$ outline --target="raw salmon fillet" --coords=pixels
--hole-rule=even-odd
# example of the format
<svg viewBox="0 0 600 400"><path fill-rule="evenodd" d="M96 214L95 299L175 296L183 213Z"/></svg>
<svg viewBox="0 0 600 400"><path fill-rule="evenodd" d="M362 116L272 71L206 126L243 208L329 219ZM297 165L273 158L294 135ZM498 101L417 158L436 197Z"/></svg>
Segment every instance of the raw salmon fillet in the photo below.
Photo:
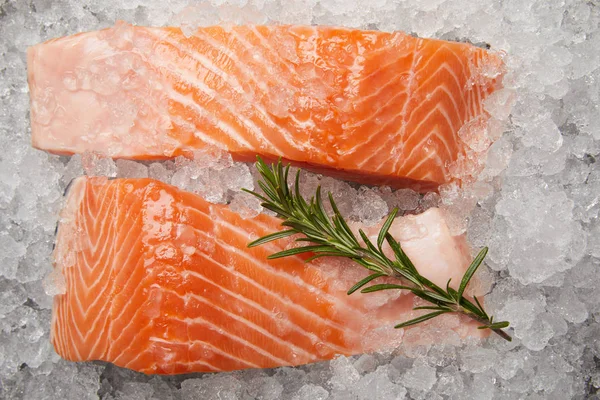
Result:
<svg viewBox="0 0 600 400"><path fill-rule="evenodd" d="M72 182L61 217L55 252L55 273L64 278L66 289L53 300L52 341L58 354L71 361L104 360L120 366L147 373L170 374L296 365L333 358L336 354L353 354L396 348L414 328L395 331L393 324L416 316L411 309L415 300L412 294L401 292L346 295L346 290L368 273L362 267L333 258L319 264L305 263L298 257L267 261L266 256L293 243L290 238L252 249L245 247L250 240L279 229L281 220L267 215L244 219L224 205L214 205L193 194L151 179L115 179L81 177ZM399 218L391 231L401 242L421 273L441 286L451 277L457 283L469 262L465 237L452 237L439 211L432 209L421 215ZM431 321L447 324L432 333L437 342L448 336L482 335L473 325L453 314Z"/></svg>
<svg viewBox="0 0 600 400"><path fill-rule="evenodd" d="M214 146L229 151L239 160L253 160L256 153L267 159L283 158L300 166L365 183L409 186L426 191L455 179L452 166L467 159L468 146L458 137L461 127L485 125L488 117L482 101L499 86L503 70L502 59L495 53L467 44L413 37L399 32L391 33L328 27L294 26L246 26L201 28L188 38L179 28L146 28L120 23L114 28L55 39L28 49L28 76L31 95L32 142L35 147L59 154L99 151L115 158L164 159Z"/></svg>

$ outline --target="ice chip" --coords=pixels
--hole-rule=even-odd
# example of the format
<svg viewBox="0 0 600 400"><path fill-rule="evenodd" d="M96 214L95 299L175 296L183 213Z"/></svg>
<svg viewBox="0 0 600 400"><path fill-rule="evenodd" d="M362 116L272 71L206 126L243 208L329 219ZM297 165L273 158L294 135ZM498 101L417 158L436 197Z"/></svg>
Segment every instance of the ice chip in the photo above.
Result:
<svg viewBox="0 0 600 400"><path fill-rule="evenodd" d="M385 217L388 212L388 206L378 193L374 190L363 186L359 190L354 211L354 214L358 220L362 221L363 225L370 226L374 225Z"/></svg>
<svg viewBox="0 0 600 400"><path fill-rule="evenodd" d="M81 157L81 161L86 175L95 176L116 177L117 173L117 167L113 160L109 157L103 155L99 153L85 152Z"/></svg>
<svg viewBox="0 0 600 400"><path fill-rule="evenodd" d="M256 197L244 192L240 192L235 194L232 200L229 205L230 209L235 212L241 215L244 219L256 217L262 211L261 201Z"/></svg>
<svg viewBox="0 0 600 400"><path fill-rule="evenodd" d="M401 378L402 382L409 388L421 391L427 391L431 389L436 382L436 369L419 359L417 359L414 363L411 369L408 370Z"/></svg>
<svg viewBox="0 0 600 400"><path fill-rule="evenodd" d="M484 106L487 111L495 118L499 120L506 120L508 117L513 107L515 100L515 95L513 91L509 89L502 89L496 91L490 95L488 97L484 102Z"/></svg>
<svg viewBox="0 0 600 400"><path fill-rule="evenodd" d="M360 378L360 376L354 365L352 364L351 360L346 357L341 356L331 361L330 366L333 376L328 382L331 387L336 390L346 390L351 388Z"/></svg>
<svg viewBox="0 0 600 400"><path fill-rule="evenodd" d="M20 259L26 254L26 249L24 245L16 240L5 232L0 232L0 247L1 251L0 256L0 275L13 280L17 274L17 270Z"/></svg>
<svg viewBox="0 0 600 400"><path fill-rule="evenodd" d="M148 178L148 167L141 163L135 161L125 160L116 160L117 174L118 177L127 178Z"/></svg>
<svg viewBox="0 0 600 400"><path fill-rule="evenodd" d="M577 297L572 289L562 288L559 298L553 309L558 313L566 320L573 323L581 323L585 321L589 315L585 305Z"/></svg>
<svg viewBox="0 0 600 400"><path fill-rule="evenodd" d="M320 386L311 384L306 385L301 387L299 391L291 398L294 400L325 400L329 398L329 392Z"/></svg>
<svg viewBox="0 0 600 400"><path fill-rule="evenodd" d="M64 294L66 293L66 282L64 276L60 270L60 269L55 267L46 277L43 282L45 293L49 296L54 296Z"/></svg>
<svg viewBox="0 0 600 400"><path fill-rule="evenodd" d="M149 165L148 170L148 175L150 178L159 180L163 182L170 182L173 175L173 171L169 169L162 163L155 162Z"/></svg>

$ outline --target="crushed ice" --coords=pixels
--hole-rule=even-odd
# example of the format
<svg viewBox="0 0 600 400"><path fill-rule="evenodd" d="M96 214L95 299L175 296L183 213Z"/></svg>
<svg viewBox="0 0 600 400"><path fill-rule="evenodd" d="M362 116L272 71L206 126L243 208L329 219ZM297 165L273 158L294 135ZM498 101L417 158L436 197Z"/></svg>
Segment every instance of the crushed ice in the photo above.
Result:
<svg viewBox="0 0 600 400"><path fill-rule="evenodd" d="M493 2L458 0L370 1L307 0L218 0L190 6L186 0L48 2L37 0L26 2L9 2L0 6L0 55L3 67L0 83L0 143L3 150L0 166L0 398L155 399L243 398L262 399L388 399L597 398L600 385L598 369L600 326L600 219L600 174L597 166L600 146L600 7L594 1L570 0L555 2L537 0ZM142 25L181 24L188 35L195 27L214 23L269 22L342 25L371 29L402 30L423 36L485 43L507 52L508 74L504 81L506 89L495 93L484 104L492 118L487 124L487 137L472 134L482 121L473 121L459 133L472 152L458 168L482 169L479 180L460 193L450 186L422 197L411 191L358 187L305 171L301 178L306 194L312 194L318 184L333 192L345 216L373 224L396 205L406 214L439 205L454 215L452 230L467 233L474 247L489 245L489 274L498 278L486 299L489 309L500 318L512 321L514 341L508 344L493 338L482 344L436 345L434 339L416 330L410 341L424 335L425 341L402 354L361 355L303 367L176 378L149 377L105 365L64 362L53 351L49 341L51 296L64 290L60 275L48 275L56 219L67 183L80 174L116 177L152 177L201 194L216 203L228 203L245 218L261 211L256 201L238 191L240 187L254 188L256 173L247 165L233 162L225 155L199 154L192 160L145 163L111 160L94 153L70 158L50 156L29 147L25 48L46 39L109 26L120 19ZM49 95L33 103L52 117L54 99ZM493 140L485 165L468 163ZM65 88L78 84L76 76L64 76Z"/></svg>

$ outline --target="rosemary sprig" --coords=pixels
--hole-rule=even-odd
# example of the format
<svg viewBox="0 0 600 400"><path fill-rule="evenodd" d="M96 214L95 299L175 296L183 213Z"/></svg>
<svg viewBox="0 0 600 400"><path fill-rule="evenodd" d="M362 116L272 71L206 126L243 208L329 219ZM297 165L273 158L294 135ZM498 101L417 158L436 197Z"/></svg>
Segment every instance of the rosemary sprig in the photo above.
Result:
<svg viewBox="0 0 600 400"><path fill-rule="evenodd" d="M510 326L508 321L495 322L492 316L489 316L475 295L472 301L464 297L464 292L471 279L487 254L487 248L483 248L475 258L465 273L457 290L451 288L449 279L445 289L438 286L420 274L400 245L388 232L399 210L394 209L387 218L380 231L376 243L372 242L364 232L359 230L362 244L345 221L337 207L330 192L328 196L333 213L331 217L326 212L321 199L321 188L317 188L315 196L308 201L303 198L299 189L299 170L296 175L293 189L288 186L289 165L284 167L281 161L269 166L258 156L255 166L263 179L258 182L263 194L245 189L244 190L260 199L263 207L276 213L279 218L283 219L282 225L289 229L265 236L250 243L249 247L259 246L268 242L296 234L303 234L297 241L308 243L307 245L282 251L268 256L270 260L305 253L312 253L307 262L322 257L333 256L349 258L373 273L358 282L347 291L349 295L361 289L361 293L369 293L385 290L408 290L418 297L429 302L430 306L415 307L414 310L426 310L430 312L414 319L397 324L394 328L402 328L428 320L447 313L460 313L480 323L479 329L490 329L504 339L511 342L511 337L502 329ZM399 279L399 284L369 284L380 277L392 277ZM389 258L383 251L384 242L389 245L394 254L394 259Z"/></svg>

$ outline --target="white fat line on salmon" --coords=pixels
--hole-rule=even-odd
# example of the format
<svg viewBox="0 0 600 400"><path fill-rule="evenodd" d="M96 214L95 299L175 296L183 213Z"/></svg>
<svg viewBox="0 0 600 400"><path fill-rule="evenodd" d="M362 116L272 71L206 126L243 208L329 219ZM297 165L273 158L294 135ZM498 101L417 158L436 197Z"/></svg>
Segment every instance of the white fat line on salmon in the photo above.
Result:
<svg viewBox="0 0 600 400"><path fill-rule="evenodd" d="M112 240L111 246L108 249L113 249L117 239L119 232L124 231L117 226L117 220L116 216L109 216L110 213L116 210L118 216L120 207L114 207L118 200L119 194L117 190L113 190L111 197L104 194L94 194L93 197L102 199L100 206L94 205L94 209L101 211L93 215L91 212L92 207L86 206L84 211L83 226L83 233L87 239L88 244L87 248L83 250L84 256L87 250L97 259L101 259L107 249L110 237ZM106 220L111 219L113 224L107 224ZM110 197L108 205L105 203L107 197ZM100 254L98 254L98 247L101 243ZM114 185L110 184L105 186L107 189ZM113 230L113 235L109 235L110 230ZM91 234L91 232L98 232L98 235ZM125 234L130 234L128 229ZM97 239L92 243L93 238ZM91 200L92 196L87 196ZM93 269L87 268L91 271Z"/></svg>
<svg viewBox="0 0 600 400"><path fill-rule="evenodd" d="M421 119L417 128L413 129L409 132L407 137L403 137L406 135L406 130L412 121L414 115L418 115L417 111L426 106L430 106L432 104L423 101L418 107L411 111L407 121L404 115L401 124L401 129L400 134L404 144L407 142L418 127L424 123L436 108L439 108L439 102L437 103L435 108L429 112L426 116ZM432 96L440 90L444 92L451 100L459 120L462 121L460 113L454 97L444 85L438 85L434 91L427 94L427 96ZM357 166L362 167L383 149L390 145L391 139L396 139L396 135L390 135L384 143L371 153L371 156L362 160ZM389 120L376 131L368 137L368 139L363 144L370 143L374 137L375 138L390 124L397 121L397 120L402 114L400 113ZM445 112L444 115L455 137L458 138L457 131L454 127L450 118ZM394 166L394 170L397 170L397 164L400 158L396 158ZM418 94L418 90L414 90L413 95ZM464 96L460 96L464 103ZM426 84L422 83L420 87L422 87ZM411 99L407 98L407 105L409 100ZM357 148L360 146L354 146Z"/></svg>
<svg viewBox="0 0 600 400"><path fill-rule="evenodd" d="M438 156L433 152L432 152L423 158L416 164L411 169L407 174L407 175L417 171L421 165L422 165L429 160L435 158L436 162L436 164L438 164L440 169L443 170L443 164L441 161L440 157ZM425 178L424 176L423 179Z"/></svg>
<svg viewBox="0 0 600 400"><path fill-rule="evenodd" d="M230 125L220 120L215 120L215 117L209 112L202 107L200 107L190 95L183 95L170 87L167 91L169 96L172 100L192 109L196 110L200 115L210 121L214 120L214 127L222 132L222 133L233 141L237 143L238 146L245 148L252 148L253 146L248 142Z"/></svg>
<svg viewBox="0 0 600 400"><path fill-rule="evenodd" d="M221 150L227 150L227 146L221 142L216 140L205 132L201 130L201 127L194 123L189 121L184 120L181 116L172 114L171 117L172 123L178 125L182 128L188 129L193 135L202 141L207 144L215 147ZM190 150L196 150L195 148Z"/></svg>
<svg viewBox="0 0 600 400"><path fill-rule="evenodd" d="M405 77L408 76L410 77L410 72L404 72L395 75L394 79L388 80L375 91L366 96L363 96L359 99L352 102L355 104L361 104L368 100L378 97L384 90L396 84L400 81ZM390 67L399 62L403 57L401 57L379 68L374 72L369 75L373 75L378 72L385 68ZM359 121L358 121L348 127L357 127L363 125L364 119Z"/></svg>
<svg viewBox="0 0 600 400"><path fill-rule="evenodd" d="M447 129L451 132L454 139L458 140L459 138L457 132L451 124L451 119L442 104L439 103L427 113L415 127L410 129L406 136L405 143L409 142L414 137L421 138L418 143L418 144L412 147L410 152L403 161L411 157L413 153L419 149L423 143L426 143L430 136L431 132L435 131L437 127L437 124L427 124L429 118L434 116L437 112L441 115L447 124ZM452 157L453 152L450 149L450 145L443 139L443 141L449 157ZM426 129L431 126L435 127L426 133L428 134L421 134L421 128ZM408 124L410 124L410 119Z"/></svg>
<svg viewBox="0 0 600 400"><path fill-rule="evenodd" d="M69 274L66 274L65 278L67 286L67 292L71 298L75 298L75 304L71 301L69 304L67 309L73 313L73 309L77 306L80 315L86 316L85 307L83 307L77 294L77 285L73 281L73 276ZM84 336L80 330L78 324L73 325L80 339L83 340ZM69 319L71 319L74 323L75 321L74 317Z"/></svg>
<svg viewBox="0 0 600 400"><path fill-rule="evenodd" d="M226 100L217 92L198 80L191 77L189 71L178 69L172 69L171 64L159 63L160 57L156 57L152 59L153 65L164 70L164 72L177 77L204 93L228 110L230 114L241 121L249 131L253 131L254 137L262 140L276 149L278 148L264 138L260 133L260 129L251 121L235 111L230 105L226 104ZM209 121L215 120L214 115L202 107L193 99L191 94L186 95L182 95L169 85L165 85L165 89L172 100L197 111ZM217 118L215 127L216 127L233 140L243 147L251 148L254 147L241 136L233 127ZM198 83L194 86L194 81ZM279 154L284 154L279 150Z"/></svg>
<svg viewBox="0 0 600 400"><path fill-rule="evenodd" d="M110 312L105 312L106 308L110 308L112 305L109 301L105 301L100 312L95 312L92 326L85 334L81 334L77 323L73 318L73 323L80 335L83 341L87 342L90 334L93 333L95 326L101 315L105 314L105 318L108 318ZM87 307L82 306L78 290L71 290L71 297L75 293L74 297L78 306L80 314L81 314L85 320L89 315L89 311L93 308L93 304ZM110 287L110 291L114 290L114 280L109 279L105 279L107 282L102 292L95 296L94 305L101 299L106 300L103 295ZM117 317L111 316L111 319L118 320L127 307L122 307ZM88 290L87 285L81 282L76 284L79 289ZM143 259L139 259L134 269L143 267ZM123 287L125 287L129 284L132 274L130 274L127 279ZM135 292L141 291L141 286L136 284ZM113 270L112 266L105 270Z"/></svg>
<svg viewBox="0 0 600 400"><path fill-rule="evenodd" d="M57 313L56 321L60 321L54 326L55 336L55 343L58 353L64 353L71 359L81 359L80 355L75 345L75 343L70 332L67 332L68 320L67 315L69 308L65 296L59 300L62 304L54 307L53 311ZM75 351L77 357L73 356L72 351ZM71 346L66 346L70 340Z"/></svg>
<svg viewBox="0 0 600 400"><path fill-rule="evenodd" d="M283 277L291 282L300 286L306 287L309 291L314 292L330 301L339 302L338 298L307 282L298 277L285 272L285 271L275 269L262 261L255 258L249 253L238 249L237 253L257 262L267 270L278 276ZM195 212L204 216L208 219L235 232L238 237L247 238L248 232L243 231L234 225L221 218L215 219L214 215L210 215L198 209L187 207L188 210ZM233 247L219 238L211 236L206 232L190 225L195 231L212 240L217 244L221 244L221 247L225 246L231 249ZM245 221L251 223L262 228L269 231L273 230L273 226L268 226L256 219L249 219ZM355 312L363 312L355 307L344 303L344 306L351 309ZM275 247L274 243L267 243L268 248L273 249L277 251L282 250ZM304 265L304 260L297 256L289 257L299 262Z"/></svg>
<svg viewBox="0 0 600 400"><path fill-rule="evenodd" d="M76 253L82 259L83 263L79 265L77 269L79 274L80 280L85 283L86 289L91 290L95 289L97 283L102 281L104 272L109 271L113 268L115 261L115 257L108 257L107 252L111 252L118 255L123 246L129 241L131 235L138 234L134 229L123 230L118 227L130 222L134 227L141 218L141 213L127 213L125 221L118 221L121 207L107 207L102 215L104 222L107 218L107 214L113 212L116 214L112 219L112 233L101 231L97 236L90 233L89 229L84 229L83 234L91 241L93 236L101 240L104 244L99 253L97 247L93 251L89 251L92 247ZM96 269L99 260L105 259L105 257L112 260L110 268L105 268L100 276L98 276L95 282L90 285L82 275L82 265L92 276ZM131 246L127 248L128 251L126 260L128 261L135 247ZM108 246L109 242L108 238L112 238L111 245ZM122 233L126 236L123 238L119 237ZM135 218L132 222L129 218ZM84 218L85 222L89 218Z"/></svg>
<svg viewBox="0 0 600 400"><path fill-rule="evenodd" d="M250 277L240 272L235 269L222 264L202 253L195 253L210 261L237 277L257 288L263 293L276 299L288 307L294 309L311 317L321 321L322 324L338 330L347 334L349 327L345 327L338 324L331 320L325 318L311 310L282 296L257 282ZM232 246L228 245L217 239L212 238L216 242L215 244L229 251L236 248ZM251 262L255 263L260 261L243 252L236 252L236 254L242 255ZM330 342L330 346L340 352L347 352L348 349L342 348ZM277 274L291 281L295 284L299 283L294 280L292 276ZM360 334L351 330L353 336L359 337ZM209 237L205 232L193 228L198 232Z"/></svg>
<svg viewBox="0 0 600 400"><path fill-rule="evenodd" d="M265 308L260 304L251 299L250 299L232 291L220 285L197 272L190 270L186 270L181 273L185 276L187 274L219 287L223 292L240 301L247 304L252 307L257 309L267 317L273 320L277 319L273 312ZM290 327L294 332L306 337L312 343L316 343L322 339L318 337L312 332L308 331L290 320L291 319L283 319L274 323L283 323ZM330 342L324 343L329 347L339 352L345 352L347 349L342 348ZM229 270L228 268L217 262L212 260L215 264L221 265L223 269ZM203 255L204 257L209 258Z"/></svg>
<svg viewBox="0 0 600 400"><path fill-rule="evenodd" d="M107 337L110 341L110 345L104 356L114 364L118 364L118 359L126 355L128 350L134 345L139 343L139 337L149 325L141 329L136 329L134 335L127 342L127 346L121 346L121 351L114 356L115 345L134 323L140 313L144 314L148 311L142 306L136 308L134 314L128 316L129 320L125 326L119 329L117 337ZM155 302L155 298L149 297L144 301L144 305L151 302ZM118 320L123 313L125 308L122 306L119 316L112 320ZM152 326L153 322L151 320L149 326ZM143 284L138 287L144 288ZM157 292L160 296L160 292Z"/></svg>
<svg viewBox="0 0 600 400"><path fill-rule="evenodd" d="M211 343L201 340L196 339L194 340L191 339L185 342L173 340L167 340L160 338L151 336L149 339L151 341L165 344L169 345L182 346L190 347L195 344L199 344L205 347L211 348L214 353L221 355L231 360L238 362L251 368L260 368L260 366L238 357L232 354L225 351ZM215 366L211 366L218 371L222 369ZM196 362L200 360L193 360Z"/></svg>
<svg viewBox="0 0 600 400"><path fill-rule="evenodd" d="M266 111L264 107L259 106L259 103L250 101L247 97L248 93L245 91L235 75L228 74L215 65L206 57L199 53L184 47L176 41L167 39L161 39L165 42L171 45L181 52L187 55L199 63L203 67L210 71L222 79L246 101L246 105L251 107L262 116L264 121L273 128L281 132L283 137L288 145L302 151L306 151L307 147L306 143L299 143L294 139L292 134L286 129L273 120L271 114ZM277 147L265 137L264 139L275 149L281 154L283 154L282 150ZM222 48L216 48L209 41L205 41L217 51L221 52ZM263 88L266 96L268 87ZM201 38L197 33L195 38ZM256 78L252 77L257 84ZM240 70L242 65L240 63Z"/></svg>
<svg viewBox="0 0 600 400"><path fill-rule="evenodd" d="M431 92L427 92L425 96L427 98L433 98L436 93L441 90L446 94L451 101L456 114L459 121L464 120L465 116L461 115L461 113L455 97L445 84L443 85L437 85L435 89ZM456 81L456 92L464 94L458 96L462 103L465 109L469 107L465 99L464 92L460 86L458 81ZM436 79L438 72L446 71L452 73L451 68L445 63L431 76ZM426 86L432 78L428 78L422 82L420 87ZM417 94L418 90L414 93ZM457 129L461 127L457 127ZM411 116L412 119L412 113Z"/></svg>
<svg viewBox="0 0 600 400"><path fill-rule="evenodd" d="M63 308L63 312L64 332L64 339L65 347L75 352L76 358L74 356L73 359L82 359L77 344L76 346L75 336L72 329L73 328L72 323L74 320L73 314L72 303L66 304ZM75 331L81 339L83 336L77 325L74 325ZM70 342L70 346L66 346L68 342ZM72 328L67 330L67 326L68 327Z"/></svg>
<svg viewBox="0 0 600 400"><path fill-rule="evenodd" d="M134 298L139 293L143 296L144 288L139 281L132 282L132 277L135 274L127 270L121 269L116 277L112 280L111 293L115 298L115 288L121 288L121 293L126 291L133 285L132 298ZM97 321L100 315L104 313L106 322L105 324L106 330L109 334L109 339L113 328L114 321L118 321L123 316L130 306L131 302L129 302L126 306L122 306L116 316L111 314L112 306L112 301L106 301L102 308L97 314L89 331L93 332ZM134 271L144 267L144 260L140 258L132 269ZM121 274L126 274L127 276L125 282L115 287L115 282L118 282ZM97 347L98 339L92 348L92 352ZM104 293L97 295L97 299L102 298ZM104 354L107 354L110 346L106 347ZM129 265L128 263L121 265Z"/></svg>
<svg viewBox="0 0 600 400"><path fill-rule="evenodd" d="M280 56L280 53L275 49L273 47L268 39L257 29L255 25L244 26L244 28L248 29L260 42L263 46L266 49L278 60L280 64L285 66L289 73L297 78L300 76L295 69L295 67L290 66L290 62L284 58ZM277 28L268 30L271 32L277 29Z"/></svg>
<svg viewBox="0 0 600 400"><path fill-rule="evenodd" d="M458 140L457 132L452 127L450 118L443 107L441 107L439 101L435 107L428 112L421 120L415 128L411 128L408 132L406 130L417 110L424 106L423 104L413 111L409 120L402 127L405 137L402 138L404 149L409 140L418 133L420 128L438 111L444 118L453 136ZM393 171L398 171L405 165L407 161L415 151L421 150L421 144L431 136L423 135L425 140L420 140L418 144L410 148L409 154L402 157L394 157L393 151L390 155L376 170L377 170L391 159L394 158ZM395 136L392 135L380 146L376 150L371 153L374 154L379 154L379 151L390 145L391 139ZM452 157L452 153L450 149L450 145L440 136L449 157ZM360 168L367 162L373 158L373 154L358 164ZM406 172L404 175L409 176ZM400 167L398 166L401 161Z"/></svg>
<svg viewBox="0 0 600 400"><path fill-rule="evenodd" d="M187 317L183 319L174 317L169 318L186 324L197 325L202 325L207 327L215 333L215 334L227 337L232 340L253 351L274 362L278 365L289 365L289 362L283 359L279 358L241 337L228 331L201 317L191 318Z"/></svg>
<svg viewBox="0 0 600 400"><path fill-rule="evenodd" d="M247 363L231 354L226 352L210 343L200 340L181 342L169 340L153 336L148 337L149 342L162 344L167 346L176 347L182 347L189 351L189 347L193 344L201 344L204 348L208 347L215 353L223 356L231 360L239 362L250 367L255 367L255 365ZM222 369L204 360L195 359L194 363L200 363L212 369L216 372L222 370ZM150 346L143 351L139 353L136 357L126 364L126 368L143 355L153 350Z"/></svg>
<svg viewBox="0 0 600 400"><path fill-rule="evenodd" d="M403 168L410 159L415 155L417 151L422 149L423 144L427 142L433 136L437 136L443 144L451 160L452 154L449 145L446 141L445 137L434 127L434 129L430 130L427 134L421 135L422 137L420 141L416 145L412 147L409 153L402 158L402 162L399 168ZM435 108L430 111L414 129L411 129L410 136L407 141L413 136L419 137L418 133L423 125L423 121L427 120L434 112L438 112L442 114L449 124L447 114L440 108L438 104ZM396 160L395 165L397 164L398 160ZM450 125L449 127L451 130L452 128Z"/></svg>
<svg viewBox="0 0 600 400"><path fill-rule="evenodd" d="M378 88L376 91L353 102L356 105L361 104L368 100L379 97L384 90L395 85L405 77L411 75L405 72L396 75L393 79L386 81L386 83ZM349 128L358 127L364 125L365 122L373 119L372 116L376 115L372 112L368 117L356 122L351 125L348 125ZM404 90L398 92L405 93L407 92ZM379 107L376 109L379 110Z"/></svg>
<svg viewBox="0 0 600 400"><path fill-rule="evenodd" d="M390 135L384 143L371 153L370 157L362 160L358 165L362 167L384 148L390 145L391 140L403 139L407 128L416 112L428 103L423 103L410 113L408 120L406 119L407 107L410 102L411 98L418 94L419 88L423 87L431 80L435 78L440 71L445 70L451 75L459 90L462 88L460 81L452 69L444 62L431 74L418 87L411 91L415 76L428 66L437 53L444 49L451 53L458 61L461 66L463 76L470 76L466 74L465 67L460 58L452 49L446 46L439 46L424 64L416 68L416 65L420 60L416 51L414 56L413 63L410 69L411 73L411 77L407 86L408 94L406 101L401 112L396 116L386 122L383 126L368 137L367 140L362 142L346 152L350 154L354 152L377 137L389 124L396 121L399 116L402 117L401 123L401 127L399 135ZM427 95L431 96L439 90L444 90L453 103L455 110L461 121L462 121L456 100L444 85L438 85L435 90ZM398 170L398 163L402 157L396 157L394 164L393 170ZM395 96L374 114L376 115L382 112L385 107L397 96ZM463 96L459 96L463 104L468 108L468 104ZM379 171L385 162L377 166ZM423 118L420 123L421 125L427 118ZM452 132L457 136L457 130ZM408 138L402 141L406 143Z"/></svg>
<svg viewBox="0 0 600 400"><path fill-rule="evenodd" d="M192 77L188 71L178 69L174 71L169 71L170 74L178 76L182 80L209 96L213 100L227 110L234 119L241 121L243 126L254 135L256 139L262 142L262 144L270 146L278 152L277 154L283 154L281 150L262 135L259 127L252 121L244 116L235 109L235 105L229 105L230 100L224 98L216 91L212 89L200 81ZM169 92L172 99L178 101L183 104L197 110L204 110L203 115L208 117L209 121L215 120L215 118L210 111L206 110L193 99L189 99L193 95L180 95L174 88L170 88ZM229 134L230 137L240 144L250 147L250 143L239 134L231 125L227 124L220 119L216 119L216 124L219 129ZM159 64L158 58L154 60L154 64L166 70L169 68L169 64ZM175 96L176 92L180 96Z"/></svg>
<svg viewBox="0 0 600 400"><path fill-rule="evenodd" d="M294 283L306 287L309 291L314 292L319 295L328 300L336 303L340 301L337 297L333 296L322 289L307 282L297 276L294 276L282 270L276 269L267 264L263 261L257 259L249 253L243 251L244 257L257 261L269 271L276 275L284 277L290 280ZM239 237L244 237L244 231L232 224L220 218L216 223L221 225L236 233ZM274 252L282 250L273 243L265 243L265 248ZM304 260L298 256L293 256L289 259L293 259L301 264L305 264ZM344 303L344 306L351 309L355 312L361 312L356 308ZM259 221L253 220L252 222L259 226L267 227L265 225L261 225ZM230 248L234 247L225 242L220 242ZM272 227L268 227L270 231L272 231Z"/></svg>
<svg viewBox="0 0 600 400"><path fill-rule="evenodd" d="M313 291L318 291L320 295L333 302L339 302L338 298L329 294L318 287L313 285L309 282L307 282L298 277L287 274L293 279L300 279L304 284L304 286L308 286L308 290ZM245 221L263 229L264 234L271 233L273 232L273 227L265 224L258 219L249 219ZM272 242L269 242L262 245L265 248L273 251L273 253L283 250ZM222 219L219 219L231 229L236 230L237 235L240 235L240 231L233 225ZM287 258L293 259L304 265L306 261L299 256L298 256L290 256ZM359 313L363 311L351 305L345 304L345 307L352 309L354 312Z"/></svg>
<svg viewBox="0 0 600 400"><path fill-rule="evenodd" d="M253 330L268 338L285 348L290 348L294 349L293 354L297 352L303 354L304 357L311 361L318 359L314 354L310 353L305 350L298 347L292 343L284 340L270 332L264 328L241 316L231 312L221 307L198 294L191 292L189 292L183 295L173 290L162 288L163 292L171 293L180 298L186 303L190 297L194 299L218 310L224 314L229 316L236 321L246 325L248 328ZM226 324L220 328L224 329L228 327L230 323L224 323ZM276 357L274 353L269 352L272 356Z"/></svg>
<svg viewBox="0 0 600 400"><path fill-rule="evenodd" d="M344 125L344 128L347 129L357 128L363 126L367 123L375 119L381 115L397 99L405 93L407 96L407 102L408 100L408 90L403 90L396 93L374 112L370 114L364 118L352 124ZM361 142L345 152L345 154L352 154L364 144L362 141ZM378 134L375 132L369 135L367 139L370 139ZM399 114L394 114L394 118L388 119L388 122L397 118Z"/></svg>
<svg viewBox="0 0 600 400"><path fill-rule="evenodd" d="M171 74L176 75L190 85L203 92L208 95L227 110L234 118L239 120L253 136L253 137L261 142L258 147L265 146L269 146L275 151L277 155L284 155L283 150L276 145L265 136L260 128L251 120L246 117L236 109L236 104L231 103L231 101L222 97L219 93L206 85L201 81L191 75L189 71L179 68L172 69L170 64L159 63L159 56L151 61L156 65L163 68ZM236 135L238 139L237 141L245 144L248 149L253 147L238 135ZM196 102L196 108L201 108ZM292 144L291 147L298 147ZM220 119L217 123L221 123ZM192 54L191 57L195 58Z"/></svg>
<svg viewBox="0 0 600 400"><path fill-rule="evenodd" d="M372 118L369 116L369 120L376 117L378 115L401 94L406 93L406 99L402 108L399 114L402 118L401 123L401 127L400 138L402 138L406 117L407 107L411 100L413 95L412 88L416 74L414 70L419 58L418 46L422 43L421 39L416 39L413 51L413 59L409 71L409 78L406 86L406 90L398 93L389 100L381 107L376 111ZM344 152L345 155L353 154L355 152L360 148L364 141L360 141L355 146ZM373 135L371 135L368 140L370 140ZM364 125L362 123L358 126ZM395 120L396 116L392 119ZM366 120L363 119L361 122Z"/></svg>
<svg viewBox="0 0 600 400"><path fill-rule="evenodd" d="M251 78L267 97L271 90L265 83L264 80L257 79L251 68L246 67L246 63L240 60L234 52L230 52L225 45L219 42L215 45L215 40L207 35L203 35L208 43L212 45L218 51L225 52L237 64L235 64L244 75ZM318 151L310 141L302 142L298 147L298 142L288 130L273 121L274 124L282 131L287 132L284 136L290 145L300 151L306 151L311 150ZM288 81L280 79L279 75L269 72L267 68L262 68L269 73L270 78L274 80L279 86L286 87L296 93L298 88L292 85ZM233 30L232 37L245 47L246 51L251 52L256 52L255 48ZM295 116L291 114L287 116L294 121L300 127L306 127L307 121L303 122L298 121ZM314 128L314 123L307 125ZM273 120L272 119L269 113L269 120Z"/></svg>

